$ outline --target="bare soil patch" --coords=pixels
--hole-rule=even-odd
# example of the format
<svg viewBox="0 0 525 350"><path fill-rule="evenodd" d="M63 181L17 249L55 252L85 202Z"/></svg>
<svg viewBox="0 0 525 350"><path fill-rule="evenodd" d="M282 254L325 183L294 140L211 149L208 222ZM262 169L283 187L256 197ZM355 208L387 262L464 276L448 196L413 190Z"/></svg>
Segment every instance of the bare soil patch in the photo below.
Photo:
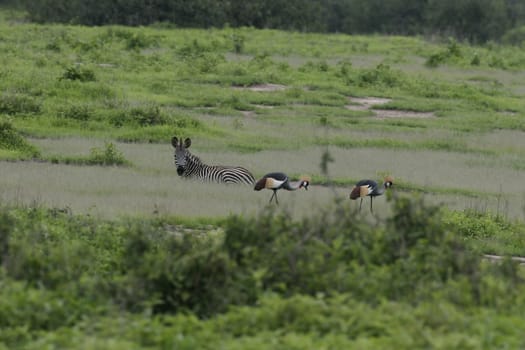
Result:
<svg viewBox="0 0 525 350"><path fill-rule="evenodd" d="M366 110L370 109L374 106L381 105L391 102L391 99L386 98L372 97L356 98L358 97L350 97L349 100L355 104L344 106L348 109L353 110Z"/></svg>
<svg viewBox="0 0 525 350"><path fill-rule="evenodd" d="M240 111L243 116L247 118L252 118L256 116L256 113L253 111Z"/></svg>
<svg viewBox="0 0 525 350"><path fill-rule="evenodd" d="M360 111L369 110L375 114L375 118L381 119L394 118L434 118L435 114L431 112L417 112L405 110L398 110L376 109L374 107L386 104L393 100L388 98L372 97L365 97L361 98L353 97L348 98L354 104L346 105L345 108L352 110Z"/></svg>
<svg viewBox="0 0 525 350"><path fill-rule="evenodd" d="M435 114L431 112L418 112L402 110L386 110L376 109L372 111L375 113L375 117L379 119L396 118L435 118Z"/></svg>
<svg viewBox="0 0 525 350"><path fill-rule="evenodd" d="M255 84L257 85L252 85L247 87L237 86L233 87L236 89L240 89L253 91L260 92L266 92L279 91L283 90L287 87L286 86L279 84Z"/></svg>

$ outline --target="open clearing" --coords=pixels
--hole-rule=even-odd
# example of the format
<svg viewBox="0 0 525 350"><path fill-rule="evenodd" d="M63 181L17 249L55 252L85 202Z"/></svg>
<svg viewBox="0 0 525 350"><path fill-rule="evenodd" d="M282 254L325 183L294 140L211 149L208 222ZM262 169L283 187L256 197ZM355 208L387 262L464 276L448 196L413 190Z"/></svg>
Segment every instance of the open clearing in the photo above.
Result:
<svg viewBox="0 0 525 350"><path fill-rule="evenodd" d="M371 97L359 98L351 97L350 100L353 104L344 106L346 109L360 111L371 110L374 115L376 119L397 118L434 118L436 114L429 112L424 113L422 112L417 112L405 110L394 110L380 109L375 107L386 104L392 101L392 99L383 98L375 97Z"/></svg>
<svg viewBox="0 0 525 350"><path fill-rule="evenodd" d="M525 221L525 52L522 48L492 43L481 46L421 37L334 35L247 28L187 29L160 23L147 27L61 25L3 21L0 10L0 207L0 349L76 348L81 343L86 349L181 348L319 349L376 348L525 349L525 284ZM305 174L312 180L308 190L278 191L279 205L268 203L272 190L254 191L252 186L226 185L184 180L176 174L171 137L192 138L190 151L208 165L244 166L258 178L267 173L281 171L296 179ZM348 196L358 179L382 181L389 174L395 183L387 194L374 199L374 213L369 212L371 199L351 201Z"/></svg>
<svg viewBox="0 0 525 350"><path fill-rule="evenodd" d="M173 152L170 144L149 144L117 143L117 148L133 163L132 167L77 166L27 161L21 162L1 162L0 198L3 202L27 205L35 203L53 207L67 207L76 213L85 213L110 217L124 215L146 215L157 214L196 217L214 217L232 214L253 214L264 208L271 195L271 191L254 192L249 186L228 186L183 180L177 176L173 162ZM441 203L453 209L473 209L504 214L514 218L524 218L525 193L518 191L525 177L525 169L506 168L500 165L501 160L481 155L459 154L455 152L394 150L368 148L348 150L330 146L329 151L335 161L329 166L329 177L360 179L363 174L371 174L371 178L381 180L382 172L393 175L400 189L404 183L444 191L425 195L428 202ZM315 147L293 151L268 150L250 154L239 154L200 149L196 147L192 152L209 164L241 165L251 170L257 178L267 172L286 169L289 174L319 175L319 163L325 148ZM347 198L351 185L331 188L313 183L309 191L279 192L281 206L295 215L304 215L332 204L336 197L348 201L349 210L358 204ZM47 155L61 154L71 156L86 155L91 147L100 147L102 141L82 138L63 138L59 139L32 139ZM388 206L383 197L375 201L376 214L385 216ZM195 144L206 144L205 140L194 139ZM464 189L480 195L465 195Z"/></svg>
<svg viewBox="0 0 525 350"><path fill-rule="evenodd" d="M523 218L525 210L525 141L522 52L513 48L457 45L460 55L451 57L451 46L418 38L389 37L331 36L245 29L200 31L191 29L137 28L139 42L133 41L133 29L84 28L73 26L51 26L48 35L39 35L21 22L16 29L6 26L2 44L11 53L2 57L5 68L2 83L8 120L12 127L40 151L40 161L1 162L0 198L3 202L24 204L37 203L108 216L158 213L181 216L221 216L233 213L254 213L264 207L271 193L257 193L250 189L182 181L175 173L170 138L174 135L193 138L192 152L208 164L241 165L251 170L257 177L273 171L283 171L294 177L304 173L325 184L329 182L319 165L326 150L334 160L328 164L328 177L341 185L334 189L314 184L308 192L280 193L283 208L288 202L298 214L328 206L337 197L346 198L354 182L364 178L379 180L387 173L394 177L396 192L425 193L428 200L455 209L473 208ZM53 164L45 160L64 157L87 157L92 147L104 148L104 140L113 143L134 166L126 168ZM242 50L233 51L232 33L243 38ZM427 60L439 53L443 60L430 69ZM377 213L383 212L384 198L377 199ZM505 57L499 66L493 64L498 57ZM474 55L479 58L479 65L471 64Z"/></svg>

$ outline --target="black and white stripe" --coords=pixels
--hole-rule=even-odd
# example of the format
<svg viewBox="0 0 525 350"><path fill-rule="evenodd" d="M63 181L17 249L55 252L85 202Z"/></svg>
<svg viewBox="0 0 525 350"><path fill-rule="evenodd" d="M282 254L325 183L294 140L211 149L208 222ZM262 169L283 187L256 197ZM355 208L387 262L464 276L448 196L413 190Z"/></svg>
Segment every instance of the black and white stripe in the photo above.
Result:
<svg viewBox="0 0 525 350"><path fill-rule="evenodd" d="M177 137L172 137L172 145L175 149L174 157L178 175L182 177L197 179L204 181L222 183L245 184L252 185L255 181L253 175L246 169L242 167L226 166L212 166L204 164L198 157L192 154L187 150L191 144L191 139L187 138L183 141L178 139Z"/></svg>

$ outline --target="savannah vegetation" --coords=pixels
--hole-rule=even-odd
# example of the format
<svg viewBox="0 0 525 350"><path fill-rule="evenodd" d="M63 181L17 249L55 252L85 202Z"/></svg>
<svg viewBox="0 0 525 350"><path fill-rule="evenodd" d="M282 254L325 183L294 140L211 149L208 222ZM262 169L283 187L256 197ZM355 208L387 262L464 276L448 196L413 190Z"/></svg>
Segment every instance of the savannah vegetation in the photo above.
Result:
<svg viewBox="0 0 525 350"><path fill-rule="evenodd" d="M21 12L3 9L0 13L0 288L0 348L43 349L47 348L116 349L169 348L285 349L398 348L483 349L524 347L525 285L523 267L509 258L493 263L483 255L525 256L525 120L525 52L519 43L470 44L458 38L429 39L421 37L306 33L247 27L197 29L175 28L159 21L146 27L103 26L93 27L65 24L34 24ZM176 176L170 140L173 135L193 138L192 151L210 164L245 165L256 177L270 171L285 171L293 177L308 173L313 181L308 191L281 194L279 207L266 207L270 193L256 193L250 188L183 182ZM387 174L394 177L394 190L374 201L375 216L347 199L352 184L363 177L379 180Z"/></svg>
<svg viewBox="0 0 525 350"><path fill-rule="evenodd" d="M508 0L390 0L386 3L380 0L361 1L357 0L253 0L248 2L240 0L201 0L197 1L177 0L160 0L154 1L138 0L123 2L104 0L95 3L78 0L22 0L15 3L28 12L30 20L42 23L66 23L90 25L102 25L115 24L137 26L163 22L176 27L221 28L227 25L235 28L246 27L332 33L359 34L373 33L407 35L421 34L434 35L448 35L478 43L483 43L492 40L510 40L516 37L517 32L508 32L525 25L525 6L521 1Z"/></svg>

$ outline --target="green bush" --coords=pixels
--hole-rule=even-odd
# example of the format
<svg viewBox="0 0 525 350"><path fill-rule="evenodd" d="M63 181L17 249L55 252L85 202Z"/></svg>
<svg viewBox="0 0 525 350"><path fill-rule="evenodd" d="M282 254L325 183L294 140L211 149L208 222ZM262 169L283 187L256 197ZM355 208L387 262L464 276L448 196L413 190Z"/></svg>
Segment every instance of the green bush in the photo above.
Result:
<svg viewBox="0 0 525 350"><path fill-rule="evenodd" d="M169 119L158 105L151 104L151 105L140 106L122 109L117 111L110 116L110 123L115 126L120 127L127 125L145 127L149 126L162 125L168 123Z"/></svg>
<svg viewBox="0 0 525 350"><path fill-rule="evenodd" d="M61 108L58 112L59 117L82 121L86 121L90 120L94 118L94 112L91 106L83 104L81 105L71 105L67 107Z"/></svg>
<svg viewBox="0 0 525 350"><path fill-rule="evenodd" d="M285 214L269 212L259 218L251 219L232 218L226 226L225 249L247 276L252 276L263 288L286 294L311 294L331 292L353 293L373 302L380 296L408 301L416 297L416 291L426 290L423 286L431 283L442 285L453 279L463 276L469 278L478 273L480 260L470 253L462 239L443 227L440 212L437 207L428 207L419 202L401 198L394 201L394 213L383 231L370 228L353 213L338 207L317 217L299 222L290 222ZM365 274L371 278L365 279Z"/></svg>
<svg viewBox="0 0 525 350"><path fill-rule="evenodd" d="M233 45L233 51L237 54L242 54L244 49L246 39L244 35L237 33L233 33L230 37L231 40Z"/></svg>
<svg viewBox="0 0 525 350"><path fill-rule="evenodd" d="M58 80L70 80L74 81L77 80L81 82L95 81L96 79L94 71L88 68L83 67L76 65L74 66L67 67L62 75Z"/></svg>
<svg viewBox="0 0 525 350"><path fill-rule="evenodd" d="M6 121L0 120L0 149L19 152L24 156L36 158L40 155L38 149L34 146L28 143L14 128L10 122Z"/></svg>
<svg viewBox="0 0 525 350"><path fill-rule="evenodd" d="M448 38L448 43L446 48L440 51L429 56L424 64L428 67L434 68L444 63L456 61L463 57L463 53L460 46L456 40L452 38Z"/></svg>
<svg viewBox="0 0 525 350"><path fill-rule="evenodd" d="M10 115L21 114L19 113L35 114L40 113L41 109L41 103L34 98L23 94L13 93L3 93L0 97L0 113Z"/></svg>
<svg viewBox="0 0 525 350"><path fill-rule="evenodd" d="M94 147L90 151L90 156L85 161L90 165L101 165L105 166L118 165L129 165L130 163L125 158L121 151L119 151L115 145L108 141L103 149Z"/></svg>
<svg viewBox="0 0 525 350"><path fill-rule="evenodd" d="M68 332L122 339L149 346L164 344L199 344L203 337L229 344L243 339L260 340L269 335L297 334L301 342L311 343L314 337L323 344L334 336L342 336L346 343L365 339L379 347L394 340L408 346L434 344L434 336L421 338L422 329L434 332L442 342L454 344L456 340L442 337L455 330L471 335L476 343L482 341L497 347L505 343L502 337L480 337L489 325L476 322L480 314L522 325L510 333L509 344L518 344L523 327L525 280L519 266L509 259L499 264L483 263L480 253L468 246L469 220L445 220L447 214L436 206L428 206L421 198L391 197L392 214L373 225L342 202L308 217L294 221L286 212L269 207L258 217L232 216L222 223L223 230L202 229L185 232L166 219L103 221L96 218L72 215L69 211L38 208L14 209L0 208L0 255L0 342L10 347L26 345L36 339L69 344ZM502 227L487 220L486 235L496 235ZM460 232L455 229L457 223L464 225ZM475 321L476 327L463 327ZM192 314L208 320L201 322Z"/></svg>
<svg viewBox="0 0 525 350"><path fill-rule="evenodd" d="M159 313L193 312L201 316L208 316L225 311L230 305L251 303L255 302L254 286L238 278L235 270L235 266L226 254L220 250L210 237L194 237L185 235L181 237L164 237L162 246L150 236L141 233L128 239L125 254L133 258L129 260L131 270L135 271L131 279L136 288L144 288L147 295L156 295L156 301L152 309Z"/></svg>
<svg viewBox="0 0 525 350"><path fill-rule="evenodd" d="M391 69L389 65L385 64L380 64L374 68L370 69L365 69L358 72L357 78L351 82L354 83L361 87L367 87L371 86L386 87L390 88L397 87L401 86L404 82L406 78L404 76L401 71Z"/></svg>
<svg viewBox="0 0 525 350"><path fill-rule="evenodd" d="M102 148L95 147L90 150L89 156L85 157L50 157L48 160L56 164L92 165L111 166L130 166L131 164L117 148L112 142L106 142L105 146Z"/></svg>
<svg viewBox="0 0 525 350"><path fill-rule="evenodd" d="M520 46L522 46L525 42L525 26L523 26L516 28L512 29L507 32L502 36L501 41L505 44Z"/></svg>
<svg viewBox="0 0 525 350"><path fill-rule="evenodd" d="M155 37L149 36L141 32L129 32L125 39L125 43L126 49L131 50L138 50L147 48L158 45L158 39Z"/></svg>

